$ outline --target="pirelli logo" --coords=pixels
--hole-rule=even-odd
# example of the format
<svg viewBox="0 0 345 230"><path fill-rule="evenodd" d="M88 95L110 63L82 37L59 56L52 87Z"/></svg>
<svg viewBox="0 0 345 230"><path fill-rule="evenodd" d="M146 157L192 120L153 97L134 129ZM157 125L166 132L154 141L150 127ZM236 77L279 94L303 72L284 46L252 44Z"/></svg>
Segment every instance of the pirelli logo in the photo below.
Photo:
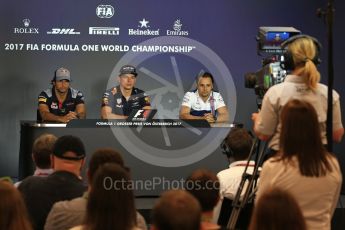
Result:
<svg viewBox="0 0 345 230"><path fill-rule="evenodd" d="M119 35L120 28L116 27L89 27L89 34L92 35Z"/></svg>

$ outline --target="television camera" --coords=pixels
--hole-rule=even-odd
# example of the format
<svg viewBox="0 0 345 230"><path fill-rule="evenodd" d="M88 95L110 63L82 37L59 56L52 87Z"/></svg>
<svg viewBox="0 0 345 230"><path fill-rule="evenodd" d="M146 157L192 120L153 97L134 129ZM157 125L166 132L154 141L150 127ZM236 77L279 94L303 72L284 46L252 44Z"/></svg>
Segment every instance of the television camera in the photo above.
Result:
<svg viewBox="0 0 345 230"><path fill-rule="evenodd" d="M281 67L281 63L284 59L283 54L286 51L281 46L282 43L291 37L302 33L300 31L292 27L259 27L259 31L256 37L257 43L257 51L258 55L263 57L262 64L262 68L255 72L246 73L244 77L245 77L245 88L253 88L258 98L262 99L267 90L272 86L279 83L283 82L288 72Z"/></svg>

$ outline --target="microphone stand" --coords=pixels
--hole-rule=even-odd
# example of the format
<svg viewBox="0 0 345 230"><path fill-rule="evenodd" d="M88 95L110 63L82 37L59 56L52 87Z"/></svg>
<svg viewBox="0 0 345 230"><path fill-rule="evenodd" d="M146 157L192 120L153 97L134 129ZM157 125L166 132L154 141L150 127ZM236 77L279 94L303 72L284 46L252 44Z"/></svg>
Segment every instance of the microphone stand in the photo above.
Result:
<svg viewBox="0 0 345 230"><path fill-rule="evenodd" d="M328 96L327 119L327 129L326 127L327 135L327 147L328 151L332 152L333 150L333 128L332 124L333 118L333 93L334 75L333 52L333 31L334 13L335 9L334 8L334 0L328 0L327 6L327 10L325 11L319 8L317 11L317 15L326 19L327 25L328 50Z"/></svg>

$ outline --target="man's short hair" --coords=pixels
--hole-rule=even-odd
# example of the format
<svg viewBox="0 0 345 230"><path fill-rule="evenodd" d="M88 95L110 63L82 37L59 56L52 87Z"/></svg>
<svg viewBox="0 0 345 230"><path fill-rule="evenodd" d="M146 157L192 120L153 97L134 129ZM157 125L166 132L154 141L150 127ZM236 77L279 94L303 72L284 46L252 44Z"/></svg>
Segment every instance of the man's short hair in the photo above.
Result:
<svg viewBox="0 0 345 230"><path fill-rule="evenodd" d="M231 151L231 154L229 154L228 157L231 155L236 159L234 160L244 160L248 158L253 142L253 139L246 129L242 128L232 128L229 133L225 139L225 143L229 149L228 151Z"/></svg>
<svg viewBox="0 0 345 230"><path fill-rule="evenodd" d="M153 208L152 213L152 222L155 227L160 230L200 230L201 214L201 208L198 201L188 192L183 190L171 190L163 193Z"/></svg>
<svg viewBox="0 0 345 230"><path fill-rule="evenodd" d="M205 211L209 211L213 210L219 199L219 193L220 185L219 180L216 175L216 174L208 170L204 169L198 169L193 172L186 180L185 185L185 189L191 193L199 202L201 206L203 212Z"/></svg>
<svg viewBox="0 0 345 230"><path fill-rule="evenodd" d="M54 145L53 152L54 156L55 156L62 159L71 160L80 160L85 158L86 154L84 145L80 138L75 136L70 135L66 135L58 138ZM67 152L72 152L77 156L73 157L65 156L66 151Z"/></svg>
<svg viewBox="0 0 345 230"><path fill-rule="evenodd" d="M50 156L53 152L53 148L57 138L55 135L51 134L44 134L35 139L35 140L33 144L32 151L34 162L38 168L43 169L47 169L51 168L51 165Z"/></svg>
<svg viewBox="0 0 345 230"><path fill-rule="evenodd" d="M200 78L210 78L213 85L214 83L214 78L212 74L208 72L204 72L200 74L196 77L196 84L198 85Z"/></svg>
<svg viewBox="0 0 345 230"><path fill-rule="evenodd" d="M124 161L120 153L113 149L109 148L100 148L102 149L98 149L93 153L89 162L88 174L89 176L89 184L91 184L93 179L94 175L98 168L106 163L115 163L126 169L127 169L124 164Z"/></svg>

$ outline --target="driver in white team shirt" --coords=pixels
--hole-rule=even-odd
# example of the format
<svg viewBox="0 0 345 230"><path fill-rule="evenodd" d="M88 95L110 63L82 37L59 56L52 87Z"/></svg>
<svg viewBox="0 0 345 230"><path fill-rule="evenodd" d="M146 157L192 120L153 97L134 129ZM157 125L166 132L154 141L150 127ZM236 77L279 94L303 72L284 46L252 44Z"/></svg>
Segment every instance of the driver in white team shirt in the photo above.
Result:
<svg viewBox="0 0 345 230"><path fill-rule="evenodd" d="M229 122L229 117L228 110L220 93L214 91L213 89L214 79L211 73L205 72L197 77L196 81L197 85L197 89L191 92L187 92L184 96L179 115L180 119L191 119L200 120L204 119L210 123L221 122Z"/></svg>

